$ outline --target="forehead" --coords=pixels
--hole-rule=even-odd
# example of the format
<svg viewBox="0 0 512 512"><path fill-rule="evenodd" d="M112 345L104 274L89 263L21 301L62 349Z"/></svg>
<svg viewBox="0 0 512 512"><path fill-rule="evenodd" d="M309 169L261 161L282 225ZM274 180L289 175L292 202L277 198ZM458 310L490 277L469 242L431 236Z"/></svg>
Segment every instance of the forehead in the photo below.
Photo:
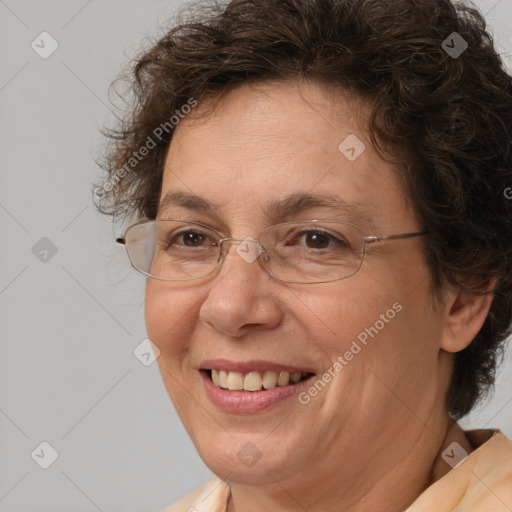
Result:
<svg viewBox="0 0 512 512"><path fill-rule="evenodd" d="M370 142L366 127L370 110L368 106L342 92L337 93L315 84L305 84L300 87L293 82L244 85L229 92L214 104L199 104L196 111L181 122L177 127L166 158L161 195L162 207L159 214L170 207L178 204L176 192L195 198L198 207L201 199L216 211L205 213L228 217L269 217L269 212L296 205L299 195L315 209L327 209L338 201L341 208L356 206L361 217L368 215L392 224L412 214L394 169L377 154ZM323 206L320 199L313 206L312 196L326 199Z"/></svg>

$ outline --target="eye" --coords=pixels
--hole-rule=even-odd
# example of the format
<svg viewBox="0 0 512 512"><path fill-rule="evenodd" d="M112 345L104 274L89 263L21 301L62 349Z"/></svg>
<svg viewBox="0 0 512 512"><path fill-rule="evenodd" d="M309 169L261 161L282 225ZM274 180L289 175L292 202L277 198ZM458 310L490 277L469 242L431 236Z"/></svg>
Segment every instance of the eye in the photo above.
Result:
<svg viewBox="0 0 512 512"><path fill-rule="evenodd" d="M286 245L294 245L302 239L304 240L306 247L313 249L319 249L334 248L338 249L345 248L350 248L350 245L344 240L324 231L318 230L303 230L303 231L296 233L291 241L287 242Z"/></svg>
<svg viewBox="0 0 512 512"><path fill-rule="evenodd" d="M179 246L192 248L197 247L212 246L217 245L208 235L199 231L195 230L184 230L177 233L171 233L166 239L166 248L171 248L171 246Z"/></svg>
<svg viewBox="0 0 512 512"><path fill-rule="evenodd" d="M207 237L203 234L196 232L191 231L187 231L179 234L180 238L181 236L184 242L184 245L189 246L195 246L199 245L205 241Z"/></svg>

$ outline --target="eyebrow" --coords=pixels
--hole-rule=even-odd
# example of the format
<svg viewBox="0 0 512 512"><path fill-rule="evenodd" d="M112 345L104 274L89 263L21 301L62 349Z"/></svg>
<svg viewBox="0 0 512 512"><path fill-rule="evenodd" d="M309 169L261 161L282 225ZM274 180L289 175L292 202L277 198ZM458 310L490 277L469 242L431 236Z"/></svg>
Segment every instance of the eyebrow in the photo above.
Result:
<svg viewBox="0 0 512 512"><path fill-rule="evenodd" d="M356 202L348 202L336 195L325 193L320 194L302 193L297 193L280 200L270 200L264 205L263 213L270 222L278 222L294 215L314 209L327 209L334 217L339 215L343 216L343 220L349 220L371 226L375 220L376 214L375 210L372 206ZM221 205L207 200L197 195L178 191L169 191L159 204L159 212L173 206L211 215L216 215L221 209Z"/></svg>

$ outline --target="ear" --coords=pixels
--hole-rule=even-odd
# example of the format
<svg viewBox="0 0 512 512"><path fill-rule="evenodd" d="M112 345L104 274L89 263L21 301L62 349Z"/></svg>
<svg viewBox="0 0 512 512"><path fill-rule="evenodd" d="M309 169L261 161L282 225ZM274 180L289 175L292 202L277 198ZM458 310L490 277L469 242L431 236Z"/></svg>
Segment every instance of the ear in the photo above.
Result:
<svg viewBox="0 0 512 512"><path fill-rule="evenodd" d="M459 290L450 290L445 296L445 310L446 314L443 332L441 339L441 348L448 352L453 353L458 352L466 348L475 337L483 325L490 309L494 295L493 292L497 281L494 279L490 281L486 294L478 294Z"/></svg>

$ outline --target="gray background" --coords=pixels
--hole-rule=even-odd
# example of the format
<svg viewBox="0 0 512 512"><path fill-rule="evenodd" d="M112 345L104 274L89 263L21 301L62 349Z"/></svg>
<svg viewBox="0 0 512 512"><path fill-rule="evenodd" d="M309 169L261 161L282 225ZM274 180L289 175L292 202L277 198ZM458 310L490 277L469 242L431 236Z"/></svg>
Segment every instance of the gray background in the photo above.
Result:
<svg viewBox="0 0 512 512"><path fill-rule="evenodd" d="M0 0L0 67L1 149L0 231L2 243L0 273L0 312L2 327L0 367L0 512L105 511L158 511L211 476L199 458L178 419L163 386L156 364L144 366L132 352L146 337L143 315L144 278L130 268L123 248L115 245L112 223L96 213L91 203L91 184L98 172L93 158L101 150L102 138L98 129L112 121L107 87L122 67L147 40L147 34L159 35L179 3L170 1L98 0L80 1ZM467 428L497 427L512 437L512 356L509 350L494 396L462 423ZM512 43L512 0L483 0L476 2L487 17L510 69ZM46 30L60 45L53 54L44 60L30 46ZM40 467L51 455L48 448L38 446L45 440L58 452L58 458L47 470ZM50 48L50 41L45 39L43 52Z"/></svg>

